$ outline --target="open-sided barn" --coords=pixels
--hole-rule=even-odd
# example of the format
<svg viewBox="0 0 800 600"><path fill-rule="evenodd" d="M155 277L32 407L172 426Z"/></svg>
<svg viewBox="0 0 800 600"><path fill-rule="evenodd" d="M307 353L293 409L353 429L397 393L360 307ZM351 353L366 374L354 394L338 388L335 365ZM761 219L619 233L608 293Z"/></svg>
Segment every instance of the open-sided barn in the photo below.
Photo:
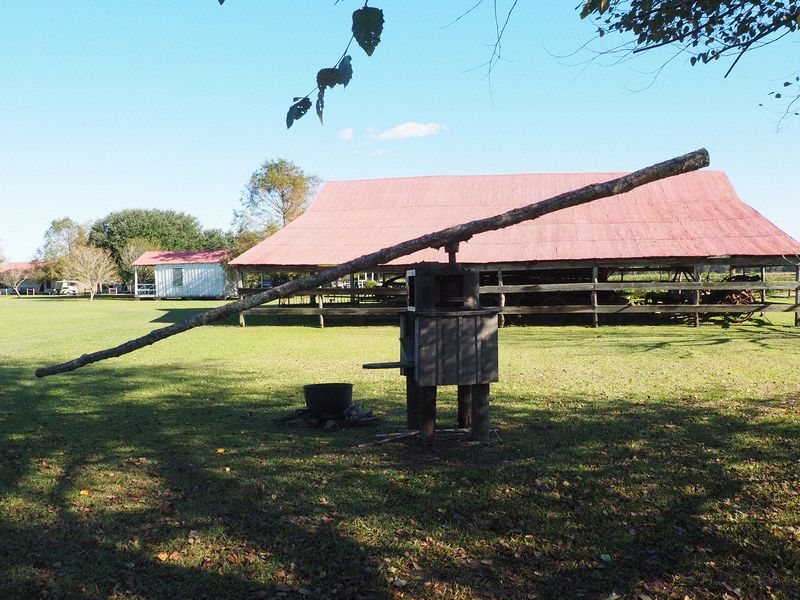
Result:
<svg viewBox="0 0 800 600"><path fill-rule="evenodd" d="M624 303L610 293L630 289L675 292L684 298L658 304L658 312L699 312L700 295L712 291L734 291L743 287L732 282L701 282L700 270L708 266L764 270L768 267L798 265L800 244L739 199L723 171L698 171L648 184L625 194L570 208L501 230L480 234L459 246L458 262L484 272L482 293L498 295L507 313L585 312L595 314L618 312L647 312L655 309L628 301ZM305 214L231 262L246 282L246 273L282 271L313 272L399 242L466 221L483 218L620 175L615 173L537 173L510 175L440 176L328 182ZM448 262L445 250L427 249L380 266L383 273L400 272L420 262ZM623 281L630 271L673 272L674 282ZM796 281L761 282L748 285L763 293L767 288L797 291ZM703 312L742 311L723 301L715 308L704 307ZM325 307L319 305L326 292L316 291L316 307L305 312L324 315ZM765 306L763 295L758 310L796 310L791 305ZM527 295L530 302L504 302L513 296ZM542 303L541 293L562 299L553 303ZM346 307L328 309L347 315ZM586 297L576 304L576 292Z"/></svg>

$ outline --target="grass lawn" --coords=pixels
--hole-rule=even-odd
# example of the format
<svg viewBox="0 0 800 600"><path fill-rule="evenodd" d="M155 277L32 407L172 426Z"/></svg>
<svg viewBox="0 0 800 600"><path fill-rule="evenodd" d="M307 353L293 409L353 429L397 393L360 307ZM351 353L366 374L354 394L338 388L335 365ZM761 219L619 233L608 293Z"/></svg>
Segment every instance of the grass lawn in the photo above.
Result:
<svg viewBox="0 0 800 600"><path fill-rule="evenodd" d="M399 330L389 326L362 327L260 326L216 325L189 332L133 354L39 381L33 369L126 340L212 304L57 298L0 298L4 335L0 347L0 598L653 598L799 598L800 590L800 332L785 315L725 329L719 326L519 327L500 331L501 383L492 387L493 423L503 440L486 446L447 441L425 449L413 442L357 447L378 432L404 427L404 380L394 371L362 371L361 363L396 360ZM302 405L302 383L351 380L355 398L384 416L380 426L332 433L273 425L272 419ZM455 390L446 388L440 397L440 423L449 426L455 421Z"/></svg>

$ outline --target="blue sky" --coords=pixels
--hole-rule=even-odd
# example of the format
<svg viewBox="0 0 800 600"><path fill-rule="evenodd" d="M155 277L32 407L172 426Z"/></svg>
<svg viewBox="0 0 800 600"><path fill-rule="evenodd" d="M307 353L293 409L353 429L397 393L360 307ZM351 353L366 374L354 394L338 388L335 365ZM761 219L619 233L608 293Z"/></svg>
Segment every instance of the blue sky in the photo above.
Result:
<svg viewBox="0 0 800 600"><path fill-rule="evenodd" d="M349 38L350 13L362 3L229 0L221 8L215 0L111 2L104 0L15 2L0 0L0 207L0 247L9 261L31 258L51 220L66 216L88 223L114 210L133 207L176 209L197 216L205 227L228 228L241 190L251 172L266 159L284 156L326 180L442 174L631 170L704 146L711 151L712 168L726 170L741 198L800 240L798 119L776 131L776 115L758 106L796 67L797 36L744 57L728 79L721 78L729 64L690 68L687 57L675 57L655 78L653 72L674 56L669 49L618 64L579 48L595 36L591 23L579 19L573 3L520 1L505 34L502 61L487 80L484 68L472 69L488 60L495 33L490 1L450 27L445 26L473 5L474 1L373 0L387 15L383 41L371 58L352 46L354 77L348 88L328 90L324 127L311 112L287 131L283 120L293 97L313 89L317 69L336 62Z"/></svg>

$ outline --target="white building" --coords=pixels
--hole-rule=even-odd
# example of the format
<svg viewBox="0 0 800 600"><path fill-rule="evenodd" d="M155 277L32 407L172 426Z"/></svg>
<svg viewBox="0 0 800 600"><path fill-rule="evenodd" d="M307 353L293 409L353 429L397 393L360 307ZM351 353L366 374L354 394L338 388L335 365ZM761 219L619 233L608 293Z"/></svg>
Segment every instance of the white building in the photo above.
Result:
<svg viewBox="0 0 800 600"><path fill-rule="evenodd" d="M203 250L201 251L156 251L146 252L133 262L134 272L134 293L137 298L223 298L237 295L235 273L227 268L224 262L228 255L228 250ZM153 272L152 280L145 282L142 271L144 267L150 267Z"/></svg>

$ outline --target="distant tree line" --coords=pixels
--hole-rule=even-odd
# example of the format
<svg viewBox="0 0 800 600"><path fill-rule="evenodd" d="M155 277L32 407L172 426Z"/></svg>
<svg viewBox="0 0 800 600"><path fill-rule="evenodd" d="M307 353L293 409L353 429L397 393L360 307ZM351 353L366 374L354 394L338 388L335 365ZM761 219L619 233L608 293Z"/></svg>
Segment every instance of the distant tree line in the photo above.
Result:
<svg viewBox="0 0 800 600"><path fill-rule="evenodd" d="M52 221L30 266L0 275L0 283L16 290L24 279L80 281L93 291L103 284L119 282L129 285L133 282L133 262L147 251L211 250L230 249L232 258L244 252L290 222L305 211L319 187L319 178L306 173L291 161L279 158L265 162L252 174L241 195L239 208L233 211L232 228L227 231L203 228L197 217L181 212L157 209L127 209L113 212L89 224L81 224L69 217L58 218Z"/></svg>

